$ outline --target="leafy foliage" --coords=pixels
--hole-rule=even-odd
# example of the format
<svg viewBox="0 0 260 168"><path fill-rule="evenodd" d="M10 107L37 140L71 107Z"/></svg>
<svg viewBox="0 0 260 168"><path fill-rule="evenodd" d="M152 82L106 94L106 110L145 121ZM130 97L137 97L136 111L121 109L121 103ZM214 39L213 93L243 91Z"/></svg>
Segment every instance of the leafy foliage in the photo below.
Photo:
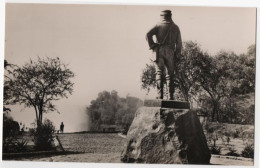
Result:
<svg viewBox="0 0 260 168"><path fill-rule="evenodd" d="M18 152L22 152L26 151L27 147L27 144L29 140L27 138L23 137L21 130L20 132L20 127L18 122L13 120L13 118L9 116L7 112L4 112L3 117L3 152L6 153Z"/></svg>
<svg viewBox="0 0 260 168"><path fill-rule="evenodd" d="M3 138L4 140L9 137L17 135L19 132L20 127L18 122L13 120L13 118L9 116L5 113L3 115Z"/></svg>
<svg viewBox="0 0 260 168"><path fill-rule="evenodd" d="M243 151L242 152L242 156L245 157L250 158L254 158L254 145L252 144L247 144Z"/></svg>
<svg viewBox="0 0 260 168"><path fill-rule="evenodd" d="M4 82L4 86L3 103L4 107L3 105L3 111L6 112L11 112L11 109L5 106L7 105L9 100L12 98L11 93L11 89L8 83L9 82L5 80ZM9 63L8 62L7 60L4 60L4 66L5 74L11 75L13 68L16 66Z"/></svg>
<svg viewBox="0 0 260 168"><path fill-rule="evenodd" d="M232 147L228 148L229 150L229 151L226 155L230 156L234 156L238 157L239 155L236 150Z"/></svg>
<svg viewBox="0 0 260 168"><path fill-rule="evenodd" d="M73 72L68 69L66 65L61 62L59 58L45 58L47 59L38 58L37 62L32 60L21 67L15 66L9 74L5 75L5 89L9 92L4 96L9 96L5 98L7 104L13 104L18 103L23 104L27 107L32 107L35 109L37 124L40 125L42 121L42 115L47 112L56 110L56 107L51 103L55 100L58 100L63 97L67 98L68 94L72 94L73 84L70 80L74 76Z"/></svg>
<svg viewBox="0 0 260 168"><path fill-rule="evenodd" d="M4 112L3 115L3 152L10 152L14 150L15 146L15 142L17 135L18 137L20 126L19 128L19 124L16 120L15 122L12 117L8 116L6 112Z"/></svg>
<svg viewBox="0 0 260 168"><path fill-rule="evenodd" d="M51 121L47 119L45 119L43 123L37 126L37 128L31 130L30 132L33 137L33 140L35 145L35 149L40 150L48 150L53 148L52 144L54 140L54 137L55 127Z"/></svg>
<svg viewBox="0 0 260 168"><path fill-rule="evenodd" d="M134 115L138 107L139 107L143 104L141 100L137 98L128 96L124 98L119 97L116 91L108 92L109 91L104 91L99 93L97 99L91 101L91 105L87 107L86 111L91 120L91 131L95 131L99 130L101 125L105 124L106 125L116 125L123 128L128 129L134 117Z"/></svg>
<svg viewBox="0 0 260 168"><path fill-rule="evenodd" d="M192 96L194 97L196 92L195 91L199 89L198 84L197 86L197 81L200 76L199 75L200 70L198 67L198 63L200 63L200 59L203 54L203 53L198 44L191 41L184 43L184 47L183 52L180 56L176 57L175 58L176 66L178 67L175 69L180 71L176 72L176 77L174 82L177 91L176 92L177 95L174 97L179 97L185 100L191 100ZM142 70L144 71L143 72L141 76L142 86L141 88L145 90L149 93L150 89L152 89L156 88L156 74L155 63L153 62L150 64L146 64L146 68Z"/></svg>
<svg viewBox="0 0 260 168"><path fill-rule="evenodd" d="M251 107L244 106L244 108L239 105L238 101L241 101L242 97L247 94L254 94L255 82L255 45L250 46L246 54L237 55L233 52L221 51L213 56L201 50L200 45L192 41L184 42L182 54L178 58L174 58L177 66L176 71L177 71L175 81L176 89L179 90L182 96L176 96L192 103L193 101L206 113L210 115L212 121L235 123L252 124L254 123L254 104L251 103ZM155 77L156 73L154 64L147 65L141 76L142 88L149 92L152 89L156 88ZM175 93L179 95L179 92Z"/></svg>
<svg viewBox="0 0 260 168"><path fill-rule="evenodd" d="M152 61L152 64L146 64L146 68L142 70L144 71L143 72L141 76L142 85L141 88L145 90L149 93L150 89L152 88L156 88L156 71L154 63Z"/></svg>
<svg viewBox="0 0 260 168"><path fill-rule="evenodd" d="M175 58L176 64L176 76L175 80L176 86L181 92L184 98L184 100L188 101L192 101L192 99L196 99L197 94L196 94L198 90L200 90L198 81L200 78L201 69L200 69L203 65L200 63L204 62L200 59L204 59L208 57L204 57L202 56L207 56L207 53L203 53L203 52L198 44L191 41L188 42L185 42L183 46L183 51L181 55L179 57Z"/></svg>
<svg viewBox="0 0 260 168"><path fill-rule="evenodd" d="M212 147L211 150L210 148L211 154L220 155L221 151L222 148L220 147L214 146L216 147Z"/></svg>

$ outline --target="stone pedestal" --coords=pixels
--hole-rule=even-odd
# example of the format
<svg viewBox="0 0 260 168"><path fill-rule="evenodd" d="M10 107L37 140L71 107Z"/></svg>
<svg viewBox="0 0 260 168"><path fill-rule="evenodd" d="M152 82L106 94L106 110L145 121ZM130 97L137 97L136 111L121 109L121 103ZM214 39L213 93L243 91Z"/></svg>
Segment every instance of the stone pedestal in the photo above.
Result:
<svg viewBox="0 0 260 168"><path fill-rule="evenodd" d="M131 125L127 134L127 142L121 156L121 160L124 162L148 163L173 164L171 163L180 164L209 164L211 155L207 145L206 139L201 126L200 122L195 113L189 110L189 106L187 102L168 101L160 100L145 100L145 106L138 109L135 115L135 117Z"/></svg>

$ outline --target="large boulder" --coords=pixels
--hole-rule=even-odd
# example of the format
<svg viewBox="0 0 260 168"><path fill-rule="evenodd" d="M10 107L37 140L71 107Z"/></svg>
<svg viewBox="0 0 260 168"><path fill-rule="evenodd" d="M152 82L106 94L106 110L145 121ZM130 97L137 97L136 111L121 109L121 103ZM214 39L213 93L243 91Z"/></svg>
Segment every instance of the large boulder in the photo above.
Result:
<svg viewBox="0 0 260 168"><path fill-rule="evenodd" d="M121 159L123 162L150 163L154 163L169 164L173 163L178 164L209 164L211 155L207 145L207 142L197 114L187 109L176 109L156 107L140 107L137 111L127 134L127 142L122 152Z"/></svg>

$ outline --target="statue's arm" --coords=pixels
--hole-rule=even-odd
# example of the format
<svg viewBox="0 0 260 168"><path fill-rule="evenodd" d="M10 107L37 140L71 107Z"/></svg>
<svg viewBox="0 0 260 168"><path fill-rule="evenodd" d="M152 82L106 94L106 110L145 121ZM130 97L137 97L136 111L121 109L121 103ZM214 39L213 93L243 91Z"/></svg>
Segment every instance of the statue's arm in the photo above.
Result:
<svg viewBox="0 0 260 168"><path fill-rule="evenodd" d="M153 39L153 36L156 35L158 29L157 25L150 30L148 32L146 35L146 39L148 42L148 46L149 44L150 49L154 49L157 45L158 47L158 43L155 43Z"/></svg>
<svg viewBox="0 0 260 168"><path fill-rule="evenodd" d="M176 53L179 54L181 53L182 47L182 42L181 33L179 27L177 27L177 32L178 30L177 36L176 49Z"/></svg>

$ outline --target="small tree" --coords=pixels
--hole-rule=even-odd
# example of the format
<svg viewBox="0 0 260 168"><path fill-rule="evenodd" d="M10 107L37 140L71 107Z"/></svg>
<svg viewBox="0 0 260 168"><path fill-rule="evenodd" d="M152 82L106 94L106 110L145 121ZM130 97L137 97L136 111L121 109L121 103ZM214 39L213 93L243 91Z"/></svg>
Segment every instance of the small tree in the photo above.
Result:
<svg viewBox="0 0 260 168"><path fill-rule="evenodd" d="M30 60L30 62L21 67L16 66L10 74L5 76L5 84L8 86L10 97L8 100L8 104L13 104L18 103L23 104L27 107L33 107L35 111L37 123L37 126L41 125L43 113L47 113L49 111L55 111L56 109L52 102L55 100L59 100L59 98L67 97L68 94L72 94L73 88L73 84L70 80L74 75L74 73L68 69L66 65L61 62L59 58L49 58L43 59L38 57L37 61Z"/></svg>
<svg viewBox="0 0 260 168"><path fill-rule="evenodd" d="M154 64L153 62L150 64L146 64L146 68L142 70L144 71L142 72L141 77L141 81L142 83L141 88L147 91L147 93L149 93L151 88L155 89L156 87L156 69Z"/></svg>

